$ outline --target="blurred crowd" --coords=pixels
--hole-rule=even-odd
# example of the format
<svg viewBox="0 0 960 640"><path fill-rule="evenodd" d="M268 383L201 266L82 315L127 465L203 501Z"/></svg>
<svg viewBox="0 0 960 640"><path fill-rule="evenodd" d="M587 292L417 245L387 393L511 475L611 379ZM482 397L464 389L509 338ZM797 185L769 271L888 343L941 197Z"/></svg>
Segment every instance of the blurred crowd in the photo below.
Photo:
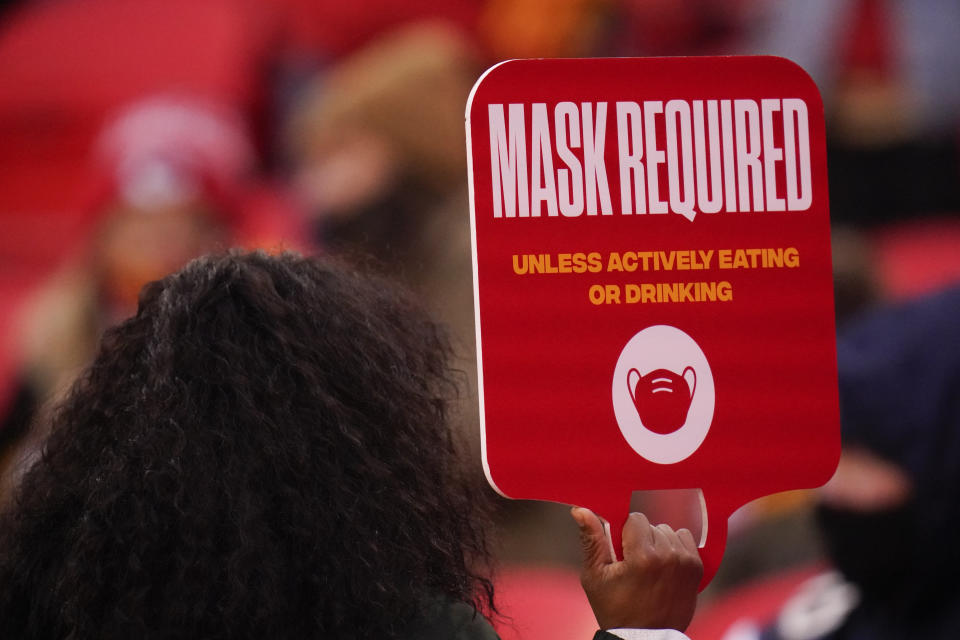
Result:
<svg viewBox="0 0 960 640"><path fill-rule="evenodd" d="M877 576L844 565L858 547L850 513L874 516L909 504L914 524L931 528L912 543L925 548L952 536L958 516L960 337L956 299L936 293L960 281L960 10L955 0L289 0L8 0L0 4L0 412L0 501L43 438L45 417L90 358L103 329L132 313L141 286L178 268L195 256L232 246L340 254L370 262L412 288L451 330L465 379L460 428L477 438L471 263L463 114L470 87L486 67L505 58L544 57L776 54L795 60L811 74L823 95L826 114L845 451L843 465L826 496L801 491L761 500L735 514L726 560L689 633L695 638L825 637L764 631L779 606L830 557L848 579L870 585ZM583 637L595 626L576 584L577 535L560 505L504 503L501 598L516 624L500 630L504 637ZM873 620L846 638L881 638L890 625ZM954 616L921 637L958 637L960 622ZM919 609L937 597L920 591L894 595ZM876 593L862 585L849 610ZM825 500L840 512L821 517ZM911 574L900 566L890 583ZM818 536L823 523L838 536ZM942 587L940 573L927 581Z"/></svg>

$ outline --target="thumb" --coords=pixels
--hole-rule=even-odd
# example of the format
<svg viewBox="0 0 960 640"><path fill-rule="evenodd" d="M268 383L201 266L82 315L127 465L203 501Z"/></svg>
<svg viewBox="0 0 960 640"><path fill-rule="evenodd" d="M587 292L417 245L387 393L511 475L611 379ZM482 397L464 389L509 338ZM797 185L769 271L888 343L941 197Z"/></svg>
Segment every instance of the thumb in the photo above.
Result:
<svg viewBox="0 0 960 640"><path fill-rule="evenodd" d="M575 506L571 511L572 516L578 525L583 553L584 568L588 570L604 566L613 562L612 547L603 523L598 516L588 509Z"/></svg>

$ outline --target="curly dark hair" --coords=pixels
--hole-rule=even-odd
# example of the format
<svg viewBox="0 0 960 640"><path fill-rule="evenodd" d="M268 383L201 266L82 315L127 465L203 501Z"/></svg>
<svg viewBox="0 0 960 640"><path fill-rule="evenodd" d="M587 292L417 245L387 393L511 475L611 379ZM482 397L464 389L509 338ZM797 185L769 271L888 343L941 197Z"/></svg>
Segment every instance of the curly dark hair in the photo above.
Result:
<svg viewBox="0 0 960 640"><path fill-rule="evenodd" d="M57 414L42 456L21 482L15 505L0 518L0 638L294 638L399 637L429 600L463 601L488 612L493 606L484 491L459 459L459 444L446 419L452 387L448 344L441 330L390 283L329 261L296 255L234 252L194 260L179 272L144 288L136 315L105 334L99 353Z"/></svg>

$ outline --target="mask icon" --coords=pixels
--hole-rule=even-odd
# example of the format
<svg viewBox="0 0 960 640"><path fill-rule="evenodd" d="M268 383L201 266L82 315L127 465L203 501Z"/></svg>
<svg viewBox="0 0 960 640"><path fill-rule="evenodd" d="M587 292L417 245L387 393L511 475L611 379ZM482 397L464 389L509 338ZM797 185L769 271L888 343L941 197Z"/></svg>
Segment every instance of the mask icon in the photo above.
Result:
<svg viewBox="0 0 960 640"><path fill-rule="evenodd" d="M630 369L627 376L628 391L644 427L657 434L667 434L675 432L685 424L696 387L696 374L693 367L687 366L680 375L666 369L655 369L643 377L636 368Z"/></svg>

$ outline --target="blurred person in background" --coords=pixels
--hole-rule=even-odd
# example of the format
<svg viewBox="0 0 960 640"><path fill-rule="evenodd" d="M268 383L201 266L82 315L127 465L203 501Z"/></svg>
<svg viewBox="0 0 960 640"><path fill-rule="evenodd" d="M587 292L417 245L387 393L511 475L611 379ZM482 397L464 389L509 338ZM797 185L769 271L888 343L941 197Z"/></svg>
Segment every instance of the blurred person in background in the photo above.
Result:
<svg viewBox="0 0 960 640"><path fill-rule="evenodd" d="M455 30L442 23L416 23L389 32L317 75L298 102L290 119L286 135L295 183L314 218L318 235L327 243L369 251L388 262L418 260L415 250L409 246L436 209L466 185L466 154L464 140L463 113L469 91L480 69L471 45ZM458 203L466 209L465 195Z"/></svg>
<svg viewBox="0 0 960 640"><path fill-rule="evenodd" d="M40 288L26 307L22 321L22 345L19 401L8 418L10 434L22 438L34 422L40 439L47 423L40 408L57 403L93 356L102 332L135 312L138 294L143 285L173 272L194 257L234 244L277 248L301 246L302 237L294 208L284 208L282 201L259 187L252 178L254 156L242 118L227 107L187 96L160 95L135 102L108 123L97 142L92 163L89 209L96 224L90 244ZM0 492L11 480L0 480Z"/></svg>
<svg viewBox="0 0 960 640"><path fill-rule="evenodd" d="M13 505L0 511L0 636L22 638L329 638L496 639L481 613L494 614L485 500L461 455L459 434L448 423L448 406L455 389L444 332L390 283L317 258L235 252L201 258L143 290L136 315L107 331L97 355L57 413L43 453L22 479ZM583 584L602 630L596 638L636 638L636 628L661 629L647 639L680 638L693 613L702 566L691 532L652 526L637 513L624 526L624 561L614 559L604 523L586 509L572 510L583 540Z"/></svg>

